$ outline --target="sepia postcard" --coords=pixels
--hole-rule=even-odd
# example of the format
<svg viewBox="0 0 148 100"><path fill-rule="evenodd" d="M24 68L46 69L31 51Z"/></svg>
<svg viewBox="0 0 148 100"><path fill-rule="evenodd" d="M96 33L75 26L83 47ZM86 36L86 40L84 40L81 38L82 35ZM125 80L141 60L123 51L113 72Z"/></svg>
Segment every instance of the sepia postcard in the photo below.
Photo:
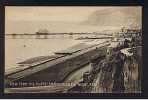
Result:
<svg viewBox="0 0 148 100"><path fill-rule="evenodd" d="M5 6L5 65L4 92L7 93L142 93L141 88L142 60L142 6Z"/></svg>

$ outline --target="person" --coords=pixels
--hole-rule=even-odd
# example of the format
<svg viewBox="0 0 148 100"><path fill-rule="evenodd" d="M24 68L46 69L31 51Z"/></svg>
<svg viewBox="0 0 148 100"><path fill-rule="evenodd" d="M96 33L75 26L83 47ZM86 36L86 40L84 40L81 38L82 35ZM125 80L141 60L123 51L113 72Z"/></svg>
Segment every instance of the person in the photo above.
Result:
<svg viewBox="0 0 148 100"><path fill-rule="evenodd" d="M128 48L129 47L128 43L130 42L126 39L125 38L124 44L124 48Z"/></svg>
<svg viewBox="0 0 148 100"><path fill-rule="evenodd" d="M114 80L113 87L112 91L115 92L120 92L118 93L123 92L124 92L125 89L124 84L124 75L123 71L124 63L124 53L123 55L120 51L119 53L117 53L115 65L115 69L116 69L113 80Z"/></svg>

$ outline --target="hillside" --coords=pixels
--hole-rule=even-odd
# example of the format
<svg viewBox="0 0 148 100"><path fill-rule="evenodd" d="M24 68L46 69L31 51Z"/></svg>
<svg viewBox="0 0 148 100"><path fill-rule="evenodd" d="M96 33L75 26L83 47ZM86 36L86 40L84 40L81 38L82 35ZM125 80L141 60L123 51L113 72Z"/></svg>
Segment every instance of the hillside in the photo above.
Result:
<svg viewBox="0 0 148 100"><path fill-rule="evenodd" d="M81 22L81 24L85 24L101 26L130 26L128 25L133 26L141 26L141 19L142 17L141 12L141 8L139 7L114 7L113 9L113 7L109 9L107 8L102 10L98 10L91 14L88 18L89 19L83 22Z"/></svg>

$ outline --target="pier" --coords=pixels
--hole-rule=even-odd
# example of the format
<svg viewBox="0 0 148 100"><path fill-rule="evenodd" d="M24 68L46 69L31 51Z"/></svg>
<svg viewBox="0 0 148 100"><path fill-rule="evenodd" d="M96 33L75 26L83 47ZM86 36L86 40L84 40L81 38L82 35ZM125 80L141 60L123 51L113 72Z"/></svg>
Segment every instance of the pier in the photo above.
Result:
<svg viewBox="0 0 148 100"><path fill-rule="evenodd" d="M56 38L68 38L81 39L85 39L91 36L92 37L93 37L97 38L98 36L98 34L99 34L99 38L101 35L101 37L108 38L112 38L112 34L107 34L101 33L71 33L73 32L69 33L38 33L38 31L35 35L35 33L32 33L28 34L30 33L26 33L22 34L24 33L20 34L19 33L15 34L17 33L9 34L5 34L5 38L18 39L48 39L53 38L51 39Z"/></svg>

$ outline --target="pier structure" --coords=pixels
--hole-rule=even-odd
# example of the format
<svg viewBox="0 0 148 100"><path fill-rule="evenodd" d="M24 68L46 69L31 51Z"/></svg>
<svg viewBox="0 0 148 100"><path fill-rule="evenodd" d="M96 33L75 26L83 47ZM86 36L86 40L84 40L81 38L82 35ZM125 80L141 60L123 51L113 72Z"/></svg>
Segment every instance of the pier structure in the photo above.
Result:
<svg viewBox="0 0 148 100"><path fill-rule="evenodd" d="M50 39L55 38L77 38L91 36L96 36L96 34L87 33L83 33L83 34L81 33L77 34L79 33L54 33L42 34L44 33L40 34L25 34L27 33L22 34L18 34L14 33L15 34L5 34L6 39L7 38L18 39L46 39L50 38L48 39L52 38Z"/></svg>
<svg viewBox="0 0 148 100"><path fill-rule="evenodd" d="M40 33L36 32L36 34L23 33L21 34L17 33L16 35L16 33L10 34L5 34L5 38L20 39L49 39L58 38L56 39L61 38L66 38L81 39L96 39L94 38L99 39L100 37L100 36L106 38L112 38L112 35L109 35L101 33L71 33L73 32L69 33ZM99 38L98 36L99 35ZM90 37L92 38L89 38Z"/></svg>

